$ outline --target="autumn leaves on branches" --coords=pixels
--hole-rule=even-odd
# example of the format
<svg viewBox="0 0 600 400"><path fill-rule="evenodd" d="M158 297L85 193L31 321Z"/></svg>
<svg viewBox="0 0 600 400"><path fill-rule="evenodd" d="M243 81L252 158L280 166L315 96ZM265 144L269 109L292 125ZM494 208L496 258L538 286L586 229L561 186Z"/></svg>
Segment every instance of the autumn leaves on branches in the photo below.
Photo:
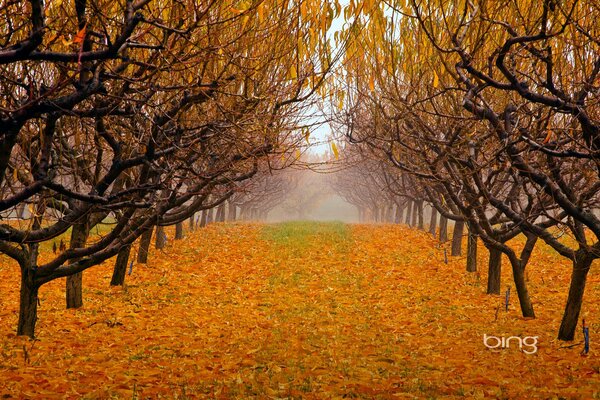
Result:
<svg viewBox="0 0 600 400"><path fill-rule="evenodd" d="M387 160L386 175L393 166L397 177L387 188L393 194L402 180L412 181L410 192L400 194L420 198L447 217L467 225L470 232L479 236L492 253L500 251L509 258L523 316L535 316L525 277L525 269L536 241L542 240L573 263L571 284L558 337L563 340L573 339L582 303L587 274L593 260L600 257L600 220L598 216L600 123L598 117L598 75L600 71L598 24L600 10L594 1L555 2L481 2L417 1L376 3L360 17L360 29L349 30L354 41L347 46L344 76L338 82L338 91L345 94L343 105L335 113L338 126L345 130L348 141L368 150L361 150L369 159ZM517 248L508 244L509 239L521 234L525 236L525 245ZM350 145L345 152L358 153Z"/></svg>
<svg viewBox="0 0 600 400"><path fill-rule="evenodd" d="M302 9L284 1L180 1L130 0L119 2L77 0L73 2L31 0L25 4L10 1L1 6L0 57L0 210L4 220L0 225L0 250L18 262L22 278L21 305L18 333L33 336L37 311L37 293L40 286L56 278L68 276L67 303L74 307L81 306L81 272L121 252L156 225L164 226L181 222L200 210L214 207L239 191L240 183L264 174L294 148L297 119L322 87L330 69L331 55L324 36L339 8L327 3L324 7L305 1ZM50 241L71 229L70 248L41 263L38 259L39 243ZM90 238L91 228L102 226L100 237ZM25 213L30 213L32 219L18 219Z"/></svg>

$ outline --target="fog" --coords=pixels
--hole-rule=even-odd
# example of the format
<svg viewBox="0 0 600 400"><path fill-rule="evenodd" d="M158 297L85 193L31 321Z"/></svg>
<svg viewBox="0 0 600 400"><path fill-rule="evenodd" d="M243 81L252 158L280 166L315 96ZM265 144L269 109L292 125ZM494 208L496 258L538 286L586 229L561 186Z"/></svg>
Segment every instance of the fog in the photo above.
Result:
<svg viewBox="0 0 600 400"><path fill-rule="evenodd" d="M357 209L344 200L336 194L328 194L311 208L307 209L303 215L292 211L284 205L277 206L268 214L267 222L278 222L298 219L320 221L340 221L350 223L355 223L359 221Z"/></svg>

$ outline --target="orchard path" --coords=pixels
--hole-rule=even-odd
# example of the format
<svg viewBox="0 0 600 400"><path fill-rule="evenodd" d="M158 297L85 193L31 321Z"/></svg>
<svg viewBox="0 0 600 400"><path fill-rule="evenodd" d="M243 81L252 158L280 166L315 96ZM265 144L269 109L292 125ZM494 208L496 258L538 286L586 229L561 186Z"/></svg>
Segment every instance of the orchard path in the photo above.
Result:
<svg viewBox="0 0 600 400"><path fill-rule="evenodd" d="M292 223L271 225L219 223L188 234L185 240L170 243L165 252L153 252L149 265L135 265L124 288L109 288L111 263L85 272L84 309L63 311L62 282L55 282L42 289L37 341L14 337L18 293L16 268L0 257L0 397L9 398L224 398L411 398L550 398L555 394L568 398L592 398L600 386L600 360L593 354L585 359L579 356L579 347L566 348L554 339L560 316L569 271L548 250L539 250L530 281L538 320L522 320L514 299L506 312L498 309L504 297L485 295L485 275L464 273L464 259L458 256L445 265L441 246L426 233L398 226L347 225L339 223ZM482 335L539 336L537 354L527 355L515 347L494 351L483 346ZM586 312L598 315L598 286L591 276ZM509 269L504 267L503 286L510 284ZM480 266L486 263L481 250Z"/></svg>

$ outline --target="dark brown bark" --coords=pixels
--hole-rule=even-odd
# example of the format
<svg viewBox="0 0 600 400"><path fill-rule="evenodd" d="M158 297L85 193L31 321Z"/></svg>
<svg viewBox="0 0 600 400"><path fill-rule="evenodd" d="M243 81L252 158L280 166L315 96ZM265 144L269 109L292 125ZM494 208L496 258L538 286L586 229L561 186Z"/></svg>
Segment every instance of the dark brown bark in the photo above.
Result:
<svg viewBox="0 0 600 400"><path fill-rule="evenodd" d="M502 251L492 248L489 251L488 278L487 285L487 294L500 294L501 284L501 263Z"/></svg>
<svg viewBox="0 0 600 400"><path fill-rule="evenodd" d="M429 233L433 235L434 236L436 235L437 223L438 212L436 211L438 210L433 207L431 209L431 215L429 227Z"/></svg>
<svg viewBox="0 0 600 400"><path fill-rule="evenodd" d="M531 318L535 318L535 315L532 303L529 294L525 279L525 264L520 261L516 261L515 264L511 263L513 272L513 276L521 310L523 317Z"/></svg>
<svg viewBox="0 0 600 400"><path fill-rule="evenodd" d="M477 236L469 230L468 234L467 253L467 266L466 268L468 272L477 272Z"/></svg>
<svg viewBox="0 0 600 400"><path fill-rule="evenodd" d="M183 223L179 222L180 223L177 223L175 227L176 229L175 236L175 240L178 240L183 239L184 236Z"/></svg>
<svg viewBox="0 0 600 400"><path fill-rule="evenodd" d="M442 215L440 218L440 222L439 223L440 227L439 232L439 240L441 243L445 243L448 239L448 234L447 230L448 224L448 219Z"/></svg>
<svg viewBox="0 0 600 400"><path fill-rule="evenodd" d="M208 211L205 209L203 209L201 214L200 227L205 227L207 223Z"/></svg>
<svg viewBox="0 0 600 400"><path fill-rule="evenodd" d="M83 306L82 289L82 272L81 272L71 275L66 278L66 306L68 309L73 308L79 308ZM84 247L89 233L89 227L87 221L73 225L70 243L70 248L72 249ZM73 259L69 261L70 265L80 259Z"/></svg>
<svg viewBox="0 0 600 400"><path fill-rule="evenodd" d="M573 267L572 271L568 297L559 330L558 336L558 340L569 341L573 340L577 326L585 289L587 277L593 258L583 252L578 252L573 263Z"/></svg>
<svg viewBox="0 0 600 400"><path fill-rule="evenodd" d="M464 231L464 221L456 221L454 225L452 241L451 252L451 256L462 256L462 238Z"/></svg>
<svg viewBox="0 0 600 400"><path fill-rule="evenodd" d="M156 229L155 236L155 248L160 250L164 248L167 242L167 238L165 233L164 231L164 227L160 226L159 225Z"/></svg>
<svg viewBox="0 0 600 400"><path fill-rule="evenodd" d="M114 267L112 278L110 284L112 286L120 286L124 285L125 278L131 249L131 244L126 246L122 247L117 256Z"/></svg>
<svg viewBox="0 0 600 400"><path fill-rule="evenodd" d="M143 264L147 263L150 244L152 236L152 229L149 229L143 233L140 238L138 253L137 258L137 262Z"/></svg>
<svg viewBox="0 0 600 400"><path fill-rule="evenodd" d="M37 318L38 297L39 287L33 283L33 274L34 269L32 265L23 265L21 268L21 283L20 292L19 315L17 330L17 335L25 335L33 338L35 333L35 329Z"/></svg>

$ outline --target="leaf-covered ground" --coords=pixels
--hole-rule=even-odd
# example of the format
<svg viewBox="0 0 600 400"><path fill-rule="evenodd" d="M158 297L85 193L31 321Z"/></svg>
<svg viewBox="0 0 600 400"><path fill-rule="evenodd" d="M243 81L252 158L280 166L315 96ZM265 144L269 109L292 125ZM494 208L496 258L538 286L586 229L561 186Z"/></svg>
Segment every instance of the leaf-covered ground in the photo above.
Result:
<svg viewBox="0 0 600 400"><path fill-rule="evenodd" d="M580 333L573 346L554 340L566 294L569 266L543 246L537 249L530 270L530 288L538 317L535 321L520 318L516 299L511 298L508 312L500 308L505 296L485 296L485 267L480 275L464 273L464 259L456 256L445 265L442 248L428 234L397 226L294 223L277 225L217 224L187 235L186 239L173 243L163 252L152 252L149 265L135 265L124 288L109 288L111 263L85 272L84 309L64 310L63 280L42 287L37 341L15 337L18 290L18 267L0 257L0 398L125 398L129 399L162 398L502 398L595 398L600 390L600 362L596 349L600 288L595 270L590 276L584 309L592 334L592 351L588 357L581 356ZM538 352L529 356L514 346L504 350L488 350L482 343L483 334L502 336L539 336ZM509 268L503 268L503 287L510 286ZM485 262L485 253L480 250L480 268Z"/></svg>

